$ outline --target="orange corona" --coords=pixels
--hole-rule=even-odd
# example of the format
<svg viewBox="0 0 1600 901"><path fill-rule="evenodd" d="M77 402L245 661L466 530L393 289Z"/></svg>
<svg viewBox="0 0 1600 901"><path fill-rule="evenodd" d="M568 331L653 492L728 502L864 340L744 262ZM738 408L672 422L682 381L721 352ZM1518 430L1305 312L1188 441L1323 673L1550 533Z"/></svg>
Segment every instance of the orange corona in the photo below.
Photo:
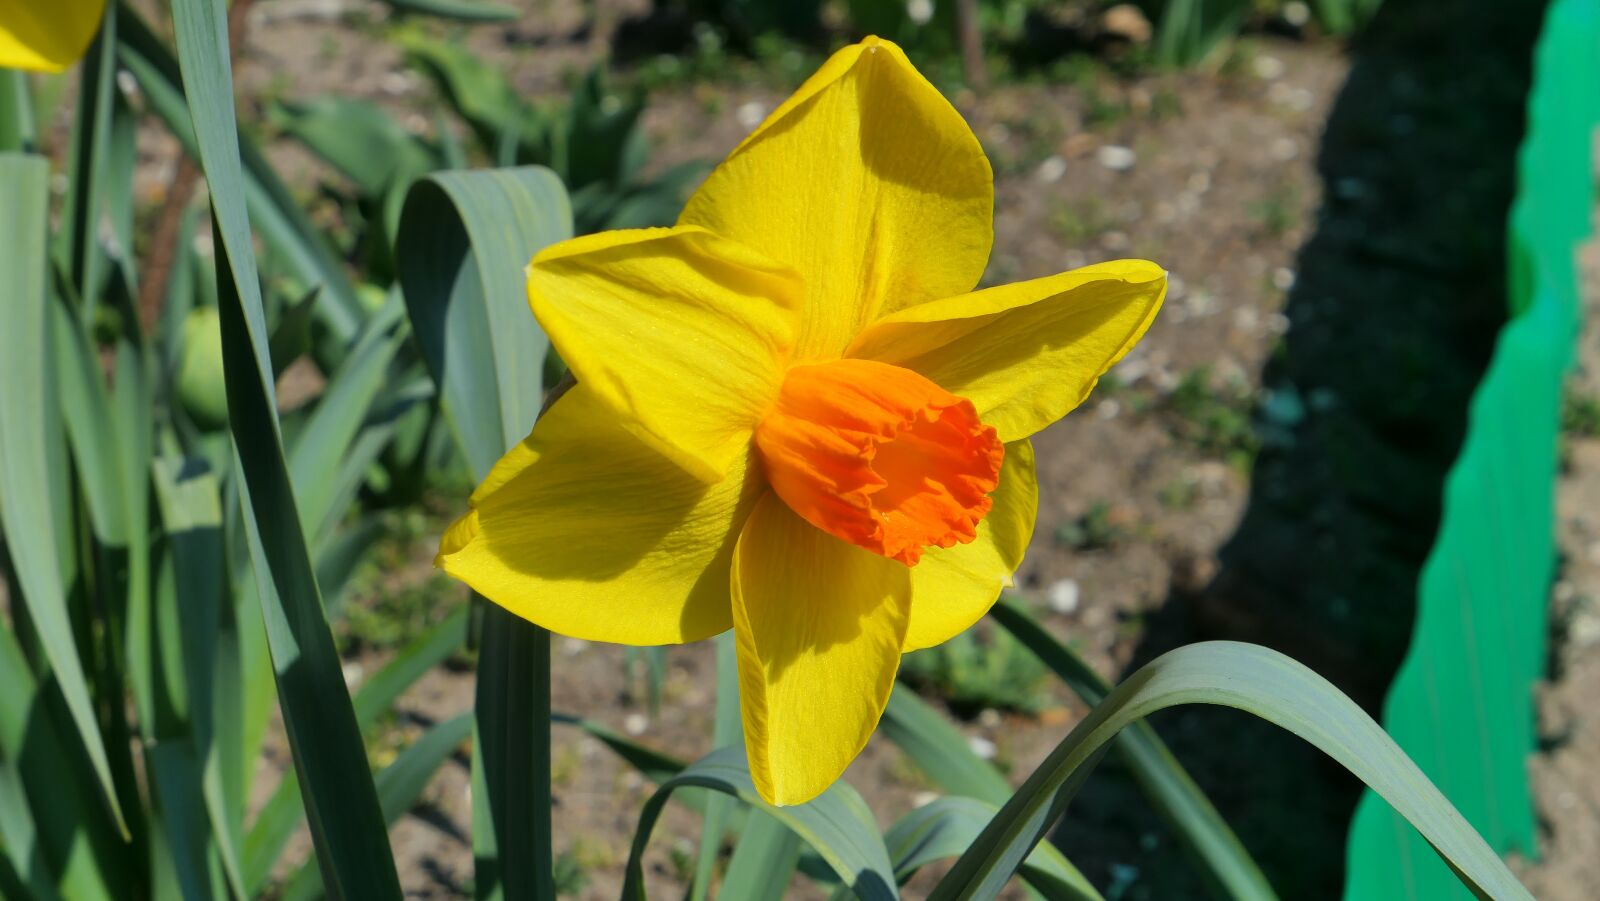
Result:
<svg viewBox="0 0 1600 901"><path fill-rule="evenodd" d="M1005 450L994 428L982 424L972 402L949 393L925 377L901 367L865 359L796 366L787 375L772 411L759 423L754 436L769 480L779 497L802 518L829 534L910 566L918 562L927 546L949 547L974 540L978 523L990 510Z"/></svg>

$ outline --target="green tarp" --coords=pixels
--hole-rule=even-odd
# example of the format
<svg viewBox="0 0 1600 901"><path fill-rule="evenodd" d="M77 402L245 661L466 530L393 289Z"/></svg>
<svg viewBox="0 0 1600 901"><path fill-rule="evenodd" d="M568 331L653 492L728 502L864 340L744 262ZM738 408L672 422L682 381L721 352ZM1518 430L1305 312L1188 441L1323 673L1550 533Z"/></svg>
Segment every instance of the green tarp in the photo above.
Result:
<svg viewBox="0 0 1600 901"><path fill-rule="evenodd" d="M1386 700L1383 725L1497 850L1536 854L1536 825L1527 765L1536 741L1534 687L1545 671L1546 604L1556 558L1553 505L1559 417L1564 378L1572 361L1580 317L1575 251L1589 231L1594 192L1590 141L1600 117L1600 0L1555 0L1550 7L1535 55L1534 86L1528 101L1528 128L1518 161L1518 184L1508 229L1510 319L1501 333L1485 377L1473 397L1463 449L1447 479L1440 533L1421 574L1417 622L1410 649ZM1466 898L1456 879L1421 837L1369 790L1357 809L1347 849L1346 901Z"/></svg>

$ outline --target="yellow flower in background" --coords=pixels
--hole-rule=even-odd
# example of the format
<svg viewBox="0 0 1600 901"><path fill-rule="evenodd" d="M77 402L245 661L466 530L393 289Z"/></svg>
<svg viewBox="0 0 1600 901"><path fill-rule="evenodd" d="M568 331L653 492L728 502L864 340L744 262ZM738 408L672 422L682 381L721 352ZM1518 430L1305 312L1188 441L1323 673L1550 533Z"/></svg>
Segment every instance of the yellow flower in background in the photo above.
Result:
<svg viewBox="0 0 1600 901"><path fill-rule="evenodd" d="M496 466L443 540L437 564L493 601L554 633L637 646L689 642L735 629L745 738L752 778L763 796L777 805L805 802L829 786L864 746L884 710L902 653L942 643L977 622L1010 582L1034 529L1036 488L1029 436L1070 412L1147 330L1165 294L1166 273L1148 261L1120 261L974 292L992 245L993 178L982 149L963 119L891 42L870 38L836 54L710 174L673 228L614 231L565 241L536 255L527 274L532 309L578 381Z"/></svg>
<svg viewBox="0 0 1600 901"><path fill-rule="evenodd" d="M105 0L0 0L0 67L53 72L62 70L83 56L98 27L105 7Z"/></svg>

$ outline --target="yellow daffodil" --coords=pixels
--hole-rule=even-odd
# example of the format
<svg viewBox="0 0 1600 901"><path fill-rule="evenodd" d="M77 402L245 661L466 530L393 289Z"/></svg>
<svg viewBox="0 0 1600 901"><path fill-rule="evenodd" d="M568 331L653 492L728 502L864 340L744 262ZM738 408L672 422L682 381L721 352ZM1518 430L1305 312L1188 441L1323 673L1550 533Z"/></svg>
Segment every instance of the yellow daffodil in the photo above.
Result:
<svg viewBox="0 0 1600 901"><path fill-rule="evenodd" d="M578 381L492 471L442 542L438 564L498 604L556 633L638 646L693 641L734 629L749 770L762 796L777 804L804 803L831 784L865 745L886 704L902 652L942 643L979 620L1011 580L1034 528L1036 491L1030 436L1081 404L1099 377L1143 336L1165 295L1165 272L1147 261L1119 261L975 292L992 244L993 178L980 144L957 112L890 42L872 38L838 52L713 171L672 228L615 231L569 240L538 253L527 272L531 307Z"/></svg>
<svg viewBox="0 0 1600 901"><path fill-rule="evenodd" d="M0 67L53 72L66 68L82 56L96 32L105 7L104 0L0 0Z"/></svg>

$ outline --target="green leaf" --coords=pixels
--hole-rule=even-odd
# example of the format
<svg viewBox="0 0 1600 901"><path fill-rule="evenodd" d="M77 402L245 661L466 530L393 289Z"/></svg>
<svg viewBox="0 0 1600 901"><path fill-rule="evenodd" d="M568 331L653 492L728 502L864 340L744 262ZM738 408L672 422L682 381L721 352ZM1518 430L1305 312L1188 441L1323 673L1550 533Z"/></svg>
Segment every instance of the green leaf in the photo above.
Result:
<svg viewBox="0 0 1600 901"><path fill-rule="evenodd" d="M387 386L392 362L408 337L402 327L403 309L397 299L369 317L349 354L329 379L325 389L289 448L288 464L304 531L312 537L312 545L320 548L345 509L344 499L336 486L351 449L381 391Z"/></svg>
<svg viewBox="0 0 1600 901"><path fill-rule="evenodd" d="M397 243L400 278L417 342L439 389L440 402L475 475L482 479L501 455L528 434L543 400L542 368L548 343L527 305L523 272L536 252L572 234L570 209L559 180L545 168L527 167L507 170L437 173L414 183L406 202Z"/></svg>
<svg viewBox="0 0 1600 901"><path fill-rule="evenodd" d="M599 741L653 782L661 784L681 773L688 764L686 762L637 742L601 724L569 714L556 712L550 716L552 723L574 726L581 729Z"/></svg>
<svg viewBox="0 0 1600 901"><path fill-rule="evenodd" d="M174 574L173 606L162 611L171 626L162 632L163 638L175 633L178 641L163 644L163 654L170 660L167 669L181 676L186 721L178 732L157 736L157 748L183 749L161 767L168 787L181 782L185 794L193 793L203 823L209 827L210 842L195 842L206 854L216 853L225 879L236 897L245 897L240 858L231 812L223 793L222 757L216 744L216 670L222 612L226 603L221 503L218 482L202 460L167 457L154 461L153 478Z"/></svg>
<svg viewBox="0 0 1600 901"><path fill-rule="evenodd" d="M296 507L277 419L267 331L246 210L244 172L240 161L223 4L214 0L174 0L173 15L180 59L201 165L209 184L219 269L218 281L226 382L246 532L287 734L301 784L311 832L326 883L334 897L400 898L400 887L362 741L322 605Z"/></svg>
<svg viewBox="0 0 1600 901"><path fill-rule="evenodd" d="M1150 803L1198 865L1216 895L1223 898L1271 900L1276 897L1264 875L1224 819L1148 723L1140 721L1118 734L1112 743ZM990 615L1052 670L1091 708L1101 703L1112 689L1098 673L1016 604L1004 598L991 609Z"/></svg>
<svg viewBox="0 0 1600 901"><path fill-rule="evenodd" d="M7 628L0 628L0 721L0 838L35 896L41 899L55 898L58 887L64 898L112 898L118 868L131 865L125 854L127 846L111 829L84 756L69 749L68 737L58 730L49 709L47 685L41 683L30 669L15 635Z"/></svg>
<svg viewBox="0 0 1600 901"><path fill-rule="evenodd" d="M784 898L799 861L801 846L800 837L783 823L769 817L756 817L746 825L736 845L722 883L721 896L756 901L780 901ZM714 797L727 797L719 794Z"/></svg>
<svg viewBox="0 0 1600 901"><path fill-rule="evenodd" d="M683 787L705 788L736 797L753 809L775 819L813 848L839 877L863 901L899 898L892 866L870 809L849 783L837 782L816 799L801 805L778 807L767 804L758 794L750 778L742 747L715 750L662 784L643 809L633 840L622 895L624 901L645 900L642 857L659 814L675 789Z"/></svg>
<svg viewBox="0 0 1600 901"><path fill-rule="evenodd" d="M281 104L274 113L285 133L295 138L353 182L365 197L379 197L392 186L438 167L439 161L424 143L377 105L368 101L329 95L307 101Z"/></svg>
<svg viewBox="0 0 1600 901"><path fill-rule="evenodd" d="M1155 58L1160 64L1170 66L1186 66L1198 64L1225 43L1237 35L1251 10L1252 0L1167 0L1156 25L1153 46Z"/></svg>
<svg viewBox="0 0 1600 901"><path fill-rule="evenodd" d="M922 867L935 861L957 857L967 850L998 811L997 805L976 798L951 796L937 799L904 815L885 833L885 841L894 862L896 877L903 883ZM1049 842L1040 842L1022 863L1019 873L1027 883L1046 897L1058 901L1103 901L1100 894L1086 878Z"/></svg>
<svg viewBox="0 0 1600 901"><path fill-rule="evenodd" d="M550 634L498 606L485 603L481 623L479 670L475 703L474 857L477 865L476 885L479 898L554 899L550 770Z"/></svg>
<svg viewBox="0 0 1600 901"><path fill-rule="evenodd" d="M97 303L105 262L98 235L107 192L106 182L111 176L107 163L114 92L117 10L115 4L108 4L93 43L83 58L69 163L70 176L58 239L64 245L60 257L67 266L84 308L85 322Z"/></svg>
<svg viewBox="0 0 1600 901"><path fill-rule="evenodd" d="M61 431L49 350L52 345L46 279L49 166L43 157L0 153L0 196L7 197L7 213L0 216L0 297L7 298L7 318L0 332L0 518L21 589L21 597L11 600L24 606L53 671L108 810L125 836L128 829L113 786L107 756L68 614L55 521L67 511L56 509L50 491L52 467L64 464L47 454L47 435Z"/></svg>
<svg viewBox="0 0 1600 901"><path fill-rule="evenodd" d="M882 734L897 745L926 776L945 792L981 799L996 804L1003 803L1011 794L1010 785L994 766L976 755L964 736L906 685L896 684L880 724Z"/></svg>
<svg viewBox="0 0 1600 901"><path fill-rule="evenodd" d="M516 20L520 14L518 10L509 7L469 0L386 0L389 6L400 12L409 12L468 22L507 22Z"/></svg>
<svg viewBox="0 0 1600 901"><path fill-rule="evenodd" d="M361 685L352 701L359 729L366 731L420 677L464 646L469 612L467 606L462 606L445 619L412 640L383 667ZM250 897L259 894L301 817L299 783L286 777L263 807L245 841L244 877Z"/></svg>
<svg viewBox="0 0 1600 901"><path fill-rule="evenodd" d="M238 136L235 126L233 140L244 165L240 191L251 221L275 260L288 267L306 290L319 287L317 311L321 323L340 344L354 339L364 314L354 288L338 259L256 147ZM186 102L178 63L167 48L132 8L123 2L119 19L121 30L118 57L137 82L149 106L192 158L200 159L201 148Z"/></svg>
<svg viewBox="0 0 1600 901"><path fill-rule="evenodd" d="M0 68L0 152L20 151L31 152L35 149L37 134L33 102L26 73L20 70Z"/></svg>
<svg viewBox="0 0 1600 901"><path fill-rule="evenodd" d="M414 743L399 754L392 763L378 774L376 781L386 820L392 825L413 807L430 780L448 758L471 735L472 719L471 714L464 714L433 727ZM308 862L290 878L280 896L283 901L311 901L323 895L320 872Z"/></svg>
<svg viewBox="0 0 1600 901"><path fill-rule="evenodd" d="M1421 832L1479 898L1531 899L1500 859L1423 774L1368 715L1324 679L1284 655L1261 647L1231 642L1205 642L1176 649L1147 664L1109 694L1057 747L989 824L930 896L934 900L993 898L1062 813L1114 737L1125 727L1156 711L1183 703L1207 703L1233 707L1260 716L1313 743L1376 791Z"/></svg>
<svg viewBox="0 0 1600 901"><path fill-rule="evenodd" d="M440 403L457 442L478 480L484 478L502 454L527 434L542 403L542 371L547 341L526 304L522 272L536 251L571 234L570 210L559 181L546 169L525 168L498 171L437 173L414 184L406 200L397 242L400 278L418 345L438 388ZM545 631L492 604L483 605L473 766L475 887L479 898L553 898L549 770L549 636Z"/></svg>
<svg viewBox="0 0 1600 901"><path fill-rule="evenodd" d="M742 742L742 727L736 653L732 631L716 636L713 640L715 647L716 677L712 743L714 748L732 747ZM708 896L715 866L735 801L726 795L711 793L706 806L695 873L690 893L690 901L704 901Z"/></svg>

